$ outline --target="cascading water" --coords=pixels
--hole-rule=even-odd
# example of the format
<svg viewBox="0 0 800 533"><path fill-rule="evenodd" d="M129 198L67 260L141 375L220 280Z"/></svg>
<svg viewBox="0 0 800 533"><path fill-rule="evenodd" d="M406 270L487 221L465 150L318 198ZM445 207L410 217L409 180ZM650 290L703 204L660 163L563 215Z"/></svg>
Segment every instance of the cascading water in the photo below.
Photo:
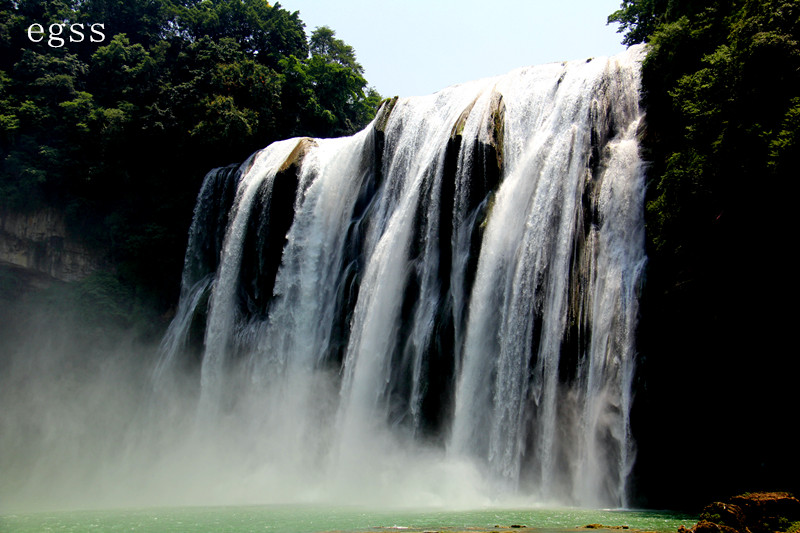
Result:
<svg viewBox="0 0 800 533"><path fill-rule="evenodd" d="M625 507L633 450L629 427L638 288L644 264L643 204L644 182L635 134L642 118L638 106L640 47L616 57L524 68L503 76L456 86L427 97L388 100L368 128L351 137L338 139L291 139L268 146L240 167L209 172L199 198L187 251L180 307L164 342L157 374L160 387L198 360L197 432L231 430L230 420L245 419L253 439L243 446L260 476L300 477L308 498L354 486L388 495L406 480L428 499L435 493L444 501L468 478L492 495L523 495L536 500Z"/></svg>

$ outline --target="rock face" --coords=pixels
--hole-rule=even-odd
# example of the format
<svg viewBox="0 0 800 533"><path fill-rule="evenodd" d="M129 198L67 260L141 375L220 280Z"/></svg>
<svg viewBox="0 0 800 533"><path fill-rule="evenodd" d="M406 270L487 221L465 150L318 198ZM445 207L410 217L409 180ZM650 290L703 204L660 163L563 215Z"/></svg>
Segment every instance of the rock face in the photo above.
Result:
<svg viewBox="0 0 800 533"><path fill-rule="evenodd" d="M800 524L800 501L789 493L779 492L764 492L762 493L750 493L734 497L724 502L715 502L706 506L700 514L699 521L692 529L681 527L678 533L768 533L792 531L797 531Z"/></svg>
<svg viewBox="0 0 800 533"><path fill-rule="evenodd" d="M244 258L240 272L240 286L246 295L242 312L256 313L265 317L282 257L280 251L285 247L287 235L294 219L294 204L300 182L300 171L302 162L311 147L317 144L315 140L310 138L301 138L294 149L281 166L271 184L264 182L259 189L259 197L263 199L258 204L250 218L247 229L247 242L254 244L244 249Z"/></svg>
<svg viewBox="0 0 800 533"><path fill-rule="evenodd" d="M65 222L61 214L51 209L44 209L30 213L20 213L8 211L0 211L0 262L5 262L29 270L46 274L61 281L76 281L84 278L101 267L102 260L86 246L72 238L68 235Z"/></svg>

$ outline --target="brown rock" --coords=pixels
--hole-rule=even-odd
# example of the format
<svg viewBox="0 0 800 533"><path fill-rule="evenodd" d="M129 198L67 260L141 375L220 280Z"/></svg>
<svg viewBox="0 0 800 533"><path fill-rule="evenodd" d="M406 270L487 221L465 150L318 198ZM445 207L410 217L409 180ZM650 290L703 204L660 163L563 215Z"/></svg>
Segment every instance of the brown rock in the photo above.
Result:
<svg viewBox="0 0 800 533"><path fill-rule="evenodd" d="M398 101L398 96L393 96L395 97L385 99L381 103L376 116L374 129L384 134L391 113Z"/></svg>
<svg viewBox="0 0 800 533"><path fill-rule="evenodd" d="M714 502L704 508L700 515L700 520L728 526L738 531L744 532L748 529L745 524L745 514L741 508L737 505L732 503L718 502Z"/></svg>
<svg viewBox="0 0 800 533"><path fill-rule="evenodd" d="M740 507L746 517L746 524L752 533L770 533L776 531L785 531L790 524L800 520L800 500L787 492L760 492L741 495L731 498L731 503Z"/></svg>
<svg viewBox="0 0 800 533"><path fill-rule="evenodd" d="M692 529L686 529L683 525L678 529L678 533L767 533L784 532L795 522L800 521L800 501L789 493L777 492L768 493L750 493L734 497L724 502L715 502L705 507L700 515L700 520Z"/></svg>
<svg viewBox="0 0 800 533"><path fill-rule="evenodd" d="M742 533L741 531L727 525L708 521L706 520L702 520L691 530L695 533Z"/></svg>

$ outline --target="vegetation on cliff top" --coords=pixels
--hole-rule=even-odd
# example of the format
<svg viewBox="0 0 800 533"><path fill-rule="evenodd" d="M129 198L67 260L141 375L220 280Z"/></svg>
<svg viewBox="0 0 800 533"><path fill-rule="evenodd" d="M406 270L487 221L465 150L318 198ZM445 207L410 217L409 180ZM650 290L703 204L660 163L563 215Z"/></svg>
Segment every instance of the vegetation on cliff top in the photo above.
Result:
<svg viewBox="0 0 800 533"><path fill-rule="evenodd" d="M122 280L157 297L163 307L177 297L183 250L194 201L203 175L211 168L244 160L250 153L278 139L294 136L336 136L352 133L370 121L381 97L368 86L352 47L341 41L329 27L318 28L307 37L300 15L263 0L128 0L0 0L0 208L31 210L46 205L65 211L72 231L108 250Z"/></svg>

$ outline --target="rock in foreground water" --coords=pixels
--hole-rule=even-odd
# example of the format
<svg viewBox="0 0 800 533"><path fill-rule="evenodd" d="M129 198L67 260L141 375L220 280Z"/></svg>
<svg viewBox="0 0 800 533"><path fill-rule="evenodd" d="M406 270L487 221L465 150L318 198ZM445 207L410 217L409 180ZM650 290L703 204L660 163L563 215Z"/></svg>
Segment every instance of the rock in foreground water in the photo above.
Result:
<svg viewBox="0 0 800 533"><path fill-rule="evenodd" d="M700 514L699 521L693 528L689 529L683 527L679 528L679 533L768 533L794 531L800 530L800 500L788 493L782 492L758 492L736 496L722 502L715 502L706 506Z"/></svg>

